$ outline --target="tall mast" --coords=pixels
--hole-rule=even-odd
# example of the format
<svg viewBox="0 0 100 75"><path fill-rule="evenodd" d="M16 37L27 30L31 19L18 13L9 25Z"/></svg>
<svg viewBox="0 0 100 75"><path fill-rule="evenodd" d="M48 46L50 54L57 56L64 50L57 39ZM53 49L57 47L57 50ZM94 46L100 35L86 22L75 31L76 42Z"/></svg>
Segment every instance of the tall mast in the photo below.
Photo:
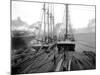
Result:
<svg viewBox="0 0 100 75"><path fill-rule="evenodd" d="M47 16L48 22L48 44L49 42L49 26L50 28L49 23L49 13L50 15L49 10L49 2L48 5L48 9L47 13L48 17Z"/></svg>
<svg viewBox="0 0 100 75"><path fill-rule="evenodd" d="M52 30L53 32L55 31L54 28L54 23L55 25L54 21L55 23L54 18L54 3L52 9L53 9L52 14L53 12L53 21ZM54 39L54 33L52 34L52 39Z"/></svg>
<svg viewBox="0 0 100 75"><path fill-rule="evenodd" d="M45 23L45 10L46 12L45 6L45 2L43 7L44 17L44 38L43 38L45 42L45 33L46 35L45 28L46 24Z"/></svg>
<svg viewBox="0 0 100 75"><path fill-rule="evenodd" d="M66 17L66 21L65 19L66 23L66 30L65 39L67 39L68 35L68 4L65 4L66 15L65 13Z"/></svg>
<svg viewBox="0 0 100 75"><path fill-rule="evenodd" d="M54 30L54 8L53 4L51 4L51 8L50 15L50 24L51 34L51 38L54 39L54 32L53 34Z"/></svg>

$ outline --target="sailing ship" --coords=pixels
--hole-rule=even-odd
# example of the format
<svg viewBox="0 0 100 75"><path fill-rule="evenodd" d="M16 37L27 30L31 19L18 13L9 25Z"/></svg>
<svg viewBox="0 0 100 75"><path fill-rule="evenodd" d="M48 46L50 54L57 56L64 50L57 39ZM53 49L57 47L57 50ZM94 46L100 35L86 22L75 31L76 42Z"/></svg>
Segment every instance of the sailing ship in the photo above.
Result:
<svg viewBox="0 0 100 75"><path fill-rule="evenodd" d="M55 26L54 11L54 4L44 3L43 7L42 11L43 9L43 14L41 24L42 26L39 26L42 27L43 26L43 32L44 30L43 35L41 40L42 41L38 43L40 44L34 44L33 48L34 46L34 48L37 47L42 47L40 46L47 47L48 49L49 45L55 44L53 43L57 44L57 46L59 49L60 51L63 46L64 49L71 51L69 50L74 51L75 45L74 35L73 37L72 35L74 34L68 34L68 4L65 5L66 9L65 7L66 11L66 16L65 14L66 19L65 17L66 24L65 22L66 26L66 33L64 34L64 38L63 39L59 41L59 36L58 38L54 32L55 32ZM38 36L42 33L39 33L41 32L41 27L40 29ZM65 49L67 48L68 48L70 49ZM71 26L70 27L71 29ZM41 39L41 36L40 37Z"/></svg>

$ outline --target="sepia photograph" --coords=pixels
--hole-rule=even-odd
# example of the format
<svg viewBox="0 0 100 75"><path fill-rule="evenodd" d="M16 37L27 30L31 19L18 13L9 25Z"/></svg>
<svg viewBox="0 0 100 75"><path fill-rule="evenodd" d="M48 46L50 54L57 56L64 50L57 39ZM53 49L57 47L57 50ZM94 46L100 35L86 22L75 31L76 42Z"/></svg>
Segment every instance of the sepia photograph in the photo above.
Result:
<svg viewBox="0 0 100 75"><path fill-rule="evenodd" d="M56 72L74 71L87 70L95 70L96 68L96 5L75 4L72 4L53 2L36 1L30 0L11 0L11 23L10 28L11 36L11 74L14 75L23 74L27 74Z"/></svg>

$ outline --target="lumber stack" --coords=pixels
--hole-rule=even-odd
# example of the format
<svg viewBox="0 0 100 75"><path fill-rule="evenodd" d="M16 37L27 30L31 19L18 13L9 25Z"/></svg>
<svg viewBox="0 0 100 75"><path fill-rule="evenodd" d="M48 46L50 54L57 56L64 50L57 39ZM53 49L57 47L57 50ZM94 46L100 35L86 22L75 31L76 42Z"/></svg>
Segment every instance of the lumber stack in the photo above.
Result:
<svg viewBox="0 0 100 75"><path fill-rule="evenodd" d="M55 47L51 48L53 47L49 47L48 49L42 49L42 48L39 50L30 50L35 48L29 48L24 50L16 51L13 53L11 54L13 54L12 57L12 73L15 74L21 74L36 73L48 72L63 71L69 71L80 70L95 69L95 53L91 52L81 52L83 53L78 52L74 52L66 50L64 54L64 52L58 52L57 47L56 49L56 45Z"/></svg>

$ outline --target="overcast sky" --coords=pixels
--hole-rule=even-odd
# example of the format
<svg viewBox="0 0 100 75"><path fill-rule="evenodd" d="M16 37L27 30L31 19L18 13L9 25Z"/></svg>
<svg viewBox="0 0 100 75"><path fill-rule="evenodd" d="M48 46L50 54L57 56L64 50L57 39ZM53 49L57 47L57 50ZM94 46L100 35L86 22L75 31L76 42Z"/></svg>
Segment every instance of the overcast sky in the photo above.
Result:
<svg viewBox="0 0 100 75"><path fill-rule="evenodd" d="M24 2L12 1L12 20L17 19L17 17L19 17L24 21L25 21L30 25L37 22L37 21L41 21L42 13L43 3L26 2ZM70 5L69 8L69 13L72 26L72 27L76 29L86 27L88 25L89 21L90 20L95 18L95 7L91 6L87 6L75 5ZM65 5L60 4L56 4L55 3L54 8L55 24L60 23L64 22L63 21L63 18L65 9Z"/></svg>

